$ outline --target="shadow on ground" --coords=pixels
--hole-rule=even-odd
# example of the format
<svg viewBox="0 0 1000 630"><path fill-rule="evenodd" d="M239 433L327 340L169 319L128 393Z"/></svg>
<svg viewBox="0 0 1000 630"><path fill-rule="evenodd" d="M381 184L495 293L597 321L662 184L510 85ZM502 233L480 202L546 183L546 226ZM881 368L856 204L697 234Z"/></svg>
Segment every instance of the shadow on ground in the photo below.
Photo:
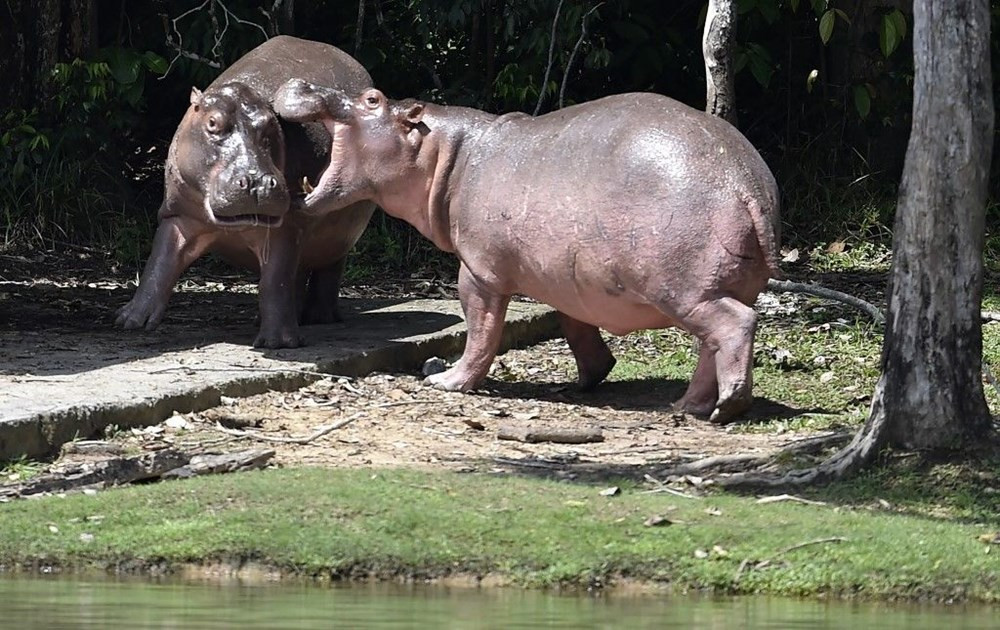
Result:
<svg viewBox="0 0 1000 630"><path fill-rule="evenodd" d="M164 320L155 331L121 331L114 326L114 311L130 299L132 291L123 289L110 290L83 286L61 287L46 284L5 286L4 320L0 321L0 374L44 376L74 374L108 366L219 343L251 346L256 335L257 295L225 291L180 293L173 296ZM357 342L357 338L409 336L441 330L462 321L457 315L427 311L408 312L405 329L401 330L399 313L366 311L383 309L408 300L399 299L341 300L343 323L304 327L305 346L296 349L258 350L259 354L268 358L292 361L311 361L334 345Z"/></svg>
<svg viewBox="0 0 1000 630"><path fill-rule="evenodd" d="M672 410L670 405L682 396L688 385L687 381L654 377L623 381L612 381L602 383L592 391L581 391L575 382L502 381L488 378L483 387L499 397L514 399L534 399L543 401L585 405L598 405L618 410L659 410L669 414ZM751 424L766 420L793 418L805 414L835 414L839 412L821 408L798 408L762 397L755 397L751 407L736 423Z"/></svg>

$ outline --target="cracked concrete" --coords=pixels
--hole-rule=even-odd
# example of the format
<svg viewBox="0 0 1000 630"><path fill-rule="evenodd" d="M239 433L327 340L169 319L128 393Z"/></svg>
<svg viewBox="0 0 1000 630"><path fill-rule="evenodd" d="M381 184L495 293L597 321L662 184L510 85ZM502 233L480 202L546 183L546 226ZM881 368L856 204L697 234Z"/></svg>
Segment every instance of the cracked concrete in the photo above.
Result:
<svg viewBox="0 0 1000 630"><path fill-rule="evenodd" d="M341 324L305 328L308 345L298 349L258 350L249 345L256 326L220 327L190 321L185 325L165 325L153 333L116 331L101 322L89 329L0 330L0 462L22 456L39 456L54 452L66 441L93 436L110 425L128 427L156 424L176 412L199 411L219 404L221 396L242 397L273 390L293 390L330 373L354 377L376 371L417 371L424 360L432 356L453 357L462 351L466 331L459 303L454 300L389 300L357 299L340 302L346 320ZM509 307L502 348L526 346L558 334L558 323L551 308L532 303L514 302Z"/></svg>

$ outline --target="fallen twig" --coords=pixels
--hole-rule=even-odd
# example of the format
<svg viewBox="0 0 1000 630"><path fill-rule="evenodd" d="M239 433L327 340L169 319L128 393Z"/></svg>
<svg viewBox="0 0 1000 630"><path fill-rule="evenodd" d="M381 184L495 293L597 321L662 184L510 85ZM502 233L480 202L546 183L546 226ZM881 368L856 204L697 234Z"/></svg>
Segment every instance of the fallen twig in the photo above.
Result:
<svg viewBox="0 0 1000 630"><path fill-rule="evenodd" d="M795 502L809 505L822 506L826 506L825 502L806 499L792 495L786 494L782 494L780 495L767 496L761 498L756 501L757 504L764 504L787 501Z"/></svg>
<svg viewBox="0 0 1000 630"><path fill-rule="evenodd" d="M881 310L873 304L851 295L814 284L808 284L782 280L772 279L768 279L767 289L776 292L798 293L811 295L822 298L837 301L854 307L865 312L878 324L884 324L885 318Z"/></svg>
<svg viewBox="0 0 1000 630"><path fill-rule="evenodd" d="M644 474L644 478L657 486L656 488L642 492L641 494L648 494L665 492L677 496L684 498L694 499L701 498L669 487L663 482L648 474Z"/></svg>
<svg viewBox="0 0 1000 630"><path fill-rule="evenodd" d="M192 366L178 365L147 372L150 374L157 374L175 371L202 372L238 372L242 371L251 372L282 373L291 373L312 376L316 376L321 378L342 379L350 380L352 377L322 372L291 368L272 368L256 367L235 365L224 367L196 367Z"/></svg>
<svg viewBox="0 0 1000 630"><path fill-rule="evenodd" d="M682 491L674 489L665 485L654 489L643 491L639 494L645 494L666 493L683 498L694 499L699 499L700 497L686 493Z"/></svg>
<svg viewBox="0 0 1000 630"><path fill-rule="evenodd" d="M565 464L557 463L551 463L538 460L520 460L502 457L494 457L493 461L499 464L534 468L538 468L554 470L559 470L565 467Z"/></svg>
<svg viewBox="0 0 1000 630"><path fill-rule="evenodd" d="M311 434L307 436L297 437L286 437L265 435L257 432L226 428L217 422L215 425L215 429L228 435L244 438L247 438L265 442L298 444L303 445L311 442L349 424L358 418L364 415L364 412L358 412L333 424L319 427Z"/></svg>
<svg viewBox="0 0 1000 630"><path fill-rule="evenodd" d="M418 399L413 400L399 401L375 404L369 408L386 408L410 405L425 404L433 404L442 402L438 400Z"/></svg>
<svg viewBox="0 0 1000 630"><path fill-rule="evenodd" d="M808 541L791 546L784 549L779 552L779 556L801 548L819 544L834 543L846 542L848 539L844 537L832 537Z"/></svg>
<svg viewBox="0 0 1000 630"><path fill-rule="evenodd" d="M547 442L573 444L600 442L604 441L603 431L598 426L577 426L573 427L541 426L517 424L503 424L498 429L497 438L501 440L508 440L529 443Z"/></svg>

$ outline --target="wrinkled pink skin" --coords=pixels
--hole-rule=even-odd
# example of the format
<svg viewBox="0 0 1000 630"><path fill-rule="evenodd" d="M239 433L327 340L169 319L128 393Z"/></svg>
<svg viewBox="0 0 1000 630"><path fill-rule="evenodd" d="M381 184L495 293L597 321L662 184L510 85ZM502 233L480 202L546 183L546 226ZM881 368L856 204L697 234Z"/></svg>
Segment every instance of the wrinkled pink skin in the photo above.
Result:
<svg viewBox="0 0 1000 630"><path fill-rule="evenodd" d="M609 97L534 118L524 114L494 116L474 110L408 101L389 102L375 89L350 100L341 92L292 80L275 94L275 112L291 120L322 120L335 130L334 159L321 187L304 199L309 212L324 212L360 198L372 199L389 213L411 223L439 247L460 257L459 293L469 328L468 342L458 364L426 380L445 390L471 390L484 379L500 344L505 311L513 293L524 294L557 308L578 367L580 384L589 389L604 379L616 362L597 329L620 335L642 329L679 326L701 340L698 364L687 390L675 408L725 423L744 411L751 403L753 342L758 318L751 306L777 268L778 192L774 177L750 143L728 123L656 94L628 94Z"/></svg>
<svg viewBox="0 0 1000 630"><path fill-rule="evenodd" d="M283 36L272 38L233 64L203 92L193 91L190 106L174 136L165 167L165 192L153 245L134 297L117 312L116 324L126 329L155 329L162 320L175 283L192 262L207 252L215 252L234 265L259 271L259 332L253 345L266 348L297 347L302 343L298 325L340 321L337 299L347 253L360 236L375 208L370 201L362 201L334 214L309 216L292 210L290 197L300 195L303 175L315 181L328 163L330 137L320 124L301 125L278 120L269 106L271 94L291 76L303 76L356 90L370 84L370 77L354 59L332 46Z"/></svg>

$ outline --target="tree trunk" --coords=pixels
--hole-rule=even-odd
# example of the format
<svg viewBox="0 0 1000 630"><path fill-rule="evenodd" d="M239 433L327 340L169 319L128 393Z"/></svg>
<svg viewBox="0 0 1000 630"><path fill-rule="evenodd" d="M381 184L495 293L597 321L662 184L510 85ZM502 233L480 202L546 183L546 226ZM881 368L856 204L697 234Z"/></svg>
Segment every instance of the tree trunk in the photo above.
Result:
<svg viewBox="0 0 1000 630"><path fill-rule="evenodd" d="M97 47L97 14L94 0L69 0L64 6L62 0L10 0L0 6L0 76L0 85L4 85L5 101L12 107L30 109L36 105L42 107L51 102L52 90L51 73L56 63L76 57L88 57Z"/></svg>
<svg viewBox="0 0 1000 630"><path fill-rule="evenodd" d="M915 73L913 119L895 222L890 298L882 358L882 374L874 393L871 423L885 422L889 443L908 448L956 448L981 441L992 429L982 387L982 332L980 314L983 274L984 220L994 121L989 49L990 39L989 0L918 0L914 7L914 41Z"/></svg>
<svg viewBox="0 0 1000 630"><path fill-rule="evenodd" d="M736 8L734 0L710 0L707 13L703 37L703 55L705 64L707 89L706 112L721 117L735 126L737 121L735 99L733 51L736 32Z"/></svg>

